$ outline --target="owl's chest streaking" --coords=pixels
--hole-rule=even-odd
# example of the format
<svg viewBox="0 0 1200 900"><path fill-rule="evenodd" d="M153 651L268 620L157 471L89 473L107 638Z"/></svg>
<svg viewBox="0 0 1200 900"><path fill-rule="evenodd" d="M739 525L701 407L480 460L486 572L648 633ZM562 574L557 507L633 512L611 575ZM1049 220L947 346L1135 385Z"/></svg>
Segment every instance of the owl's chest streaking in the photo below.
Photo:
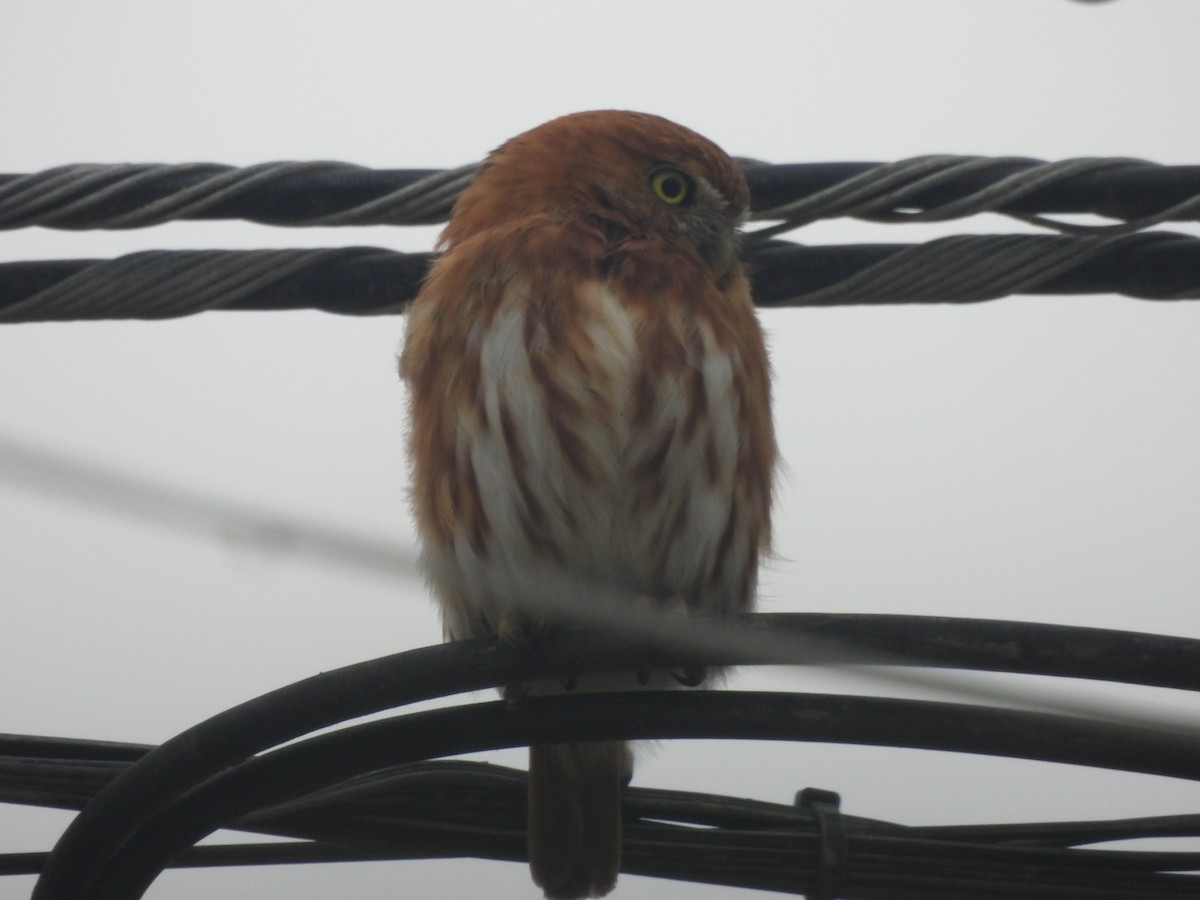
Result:
<svg viewBox="0 0 1200 900"><path fill-rule="evenodd" d="M605 585L631 597L680 598L690 607L710 611L746 609L752 601L758 556L768 539L770 464L773 459L765 353L743 278L726 293L686 272L670 273L677 260L665 252L657 264L646 250L600 276L587 259L541 259L538 240L528 241L471 281L457 276L452 258L431 280L411 311L402 367L411 389L414 502L428 577L443 607L447 631L452 638L494 633L503 614L520 609L535 621L547 618L543 606L573 596L586 603L586 584Z"/></svg>

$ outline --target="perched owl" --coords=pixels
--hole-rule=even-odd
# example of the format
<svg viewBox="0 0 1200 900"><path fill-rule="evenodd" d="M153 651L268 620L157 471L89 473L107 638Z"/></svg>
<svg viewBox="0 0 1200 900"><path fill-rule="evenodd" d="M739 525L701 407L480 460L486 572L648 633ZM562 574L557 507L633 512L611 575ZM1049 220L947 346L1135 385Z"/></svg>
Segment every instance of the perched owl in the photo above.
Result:
<svg viewBox="0 0 1200 900"><path fill-rule="evenodd" d="M544 634L572 626L562 602L586 606L590 584L639 602L710 613L747 611L754 602L759 557L769 548L771 495L775 457L767 352L737 248L737 228L748 206L748 189L737 165L713 143L680 125L646 113L599 111L563 116L512 139L495 151L457 203L439 244L444 251L409 311L400 370L409 387L412 497L427 577L441 608L448 639L508 634ZM533 878L551 899L602 896L613 887L620 866L621 792L630 772L629 750L620 742L530 747L528 850ZM620 687L636 686L632 672Z"/></svg>

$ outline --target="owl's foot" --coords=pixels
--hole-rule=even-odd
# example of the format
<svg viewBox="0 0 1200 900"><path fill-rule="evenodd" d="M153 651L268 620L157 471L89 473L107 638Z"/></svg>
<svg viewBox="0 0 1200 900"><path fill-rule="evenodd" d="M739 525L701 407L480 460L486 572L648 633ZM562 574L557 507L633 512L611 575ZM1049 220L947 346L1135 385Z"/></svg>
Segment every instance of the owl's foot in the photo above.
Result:
<svg viewBox="0 0 1200 900"><path fill-rule="evenodd" d="M539 645L546 632L532 624L527 616L519 612L509 612L502 615L498 624L497 634L499 642L508 646L529 659L537 659L539 655ZM504 699L513 704L521 702L529 693L528 686L523 684L510 684L503 688ZM576 689L577 681L576 676L570 676L560 680L563 690L569 693Z"/></svg>
<svg viewBox="0 0 1200 900"><path fill-rule="evenodd" d="M518 612L503 613L498 623L497 638L499 643L511 648L526 658L533 659L537 657L537 637L526 616ZM511 705L517 705L524 701L529 694L528 684L520 683L505 684L502 690L503 699Z"/></svg>
<svg viewBox="0 0 1200 900"><path fill-rule="evenodd" d="M679 669L668 669L667 671L671 676L680 686L688 688L698 687L707 679L707 669L703 666L696 666L694 667L686 667Z"/></svg>
<svg viewBox="0 0 1200 900"><path fill-rule="evenodd" d="M707 669L703 666L686 666L680 669L668 669L668 673L681 687L692 688L701 685L707 677ZM664 608L669 615L681 619L685 619L690 616L691 610L685 598L679 595L673 595L668 601Z"/></svg>
<svg viewBox="0 0 1200 900"><path fill-rule="evenodd" d="M695 687L703 683L707 676L706 667L696 667L677 670L671 669L665 670L669 676L681 686L690 688ZM653 673L649 670L642 669L634 673L640 687L646 687L651 680Z"/></svg>
<svg viewBox="0 0 1200 900"><path fill-rule="evenodd" d="M500 642L529 657L537 656L536 647L537 634L527 616L519 612L506 612L500 618L497 629L497 637Z"/></svg>

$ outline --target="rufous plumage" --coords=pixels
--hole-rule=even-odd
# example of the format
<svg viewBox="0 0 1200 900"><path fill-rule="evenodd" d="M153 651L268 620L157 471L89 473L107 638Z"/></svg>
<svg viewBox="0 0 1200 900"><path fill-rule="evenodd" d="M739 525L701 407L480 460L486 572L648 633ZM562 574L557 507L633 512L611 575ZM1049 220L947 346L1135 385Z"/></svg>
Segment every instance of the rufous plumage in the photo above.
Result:
<svg viewBox="0 0 1200 900"><path fill-rule="evenodd" d="M759 559L769 546L774 446L767 353L737 248L737 230L748 205L748 189L738 166L708 139L662 118L634 112L600 111L563 116L514 138L495 151L457 203L439 244L444 251L410 309L400 369L409 389L412 499L427 575L450 639L495 635L516 628L537 636L573 626L562 603L586 605L589 584L637 601L711 614L749 610L754 602ZM601 897L613 887L620 866L621 792L630 768L628 748L619 742L531 747L528 849L533 878L549 898Z"/></svg>

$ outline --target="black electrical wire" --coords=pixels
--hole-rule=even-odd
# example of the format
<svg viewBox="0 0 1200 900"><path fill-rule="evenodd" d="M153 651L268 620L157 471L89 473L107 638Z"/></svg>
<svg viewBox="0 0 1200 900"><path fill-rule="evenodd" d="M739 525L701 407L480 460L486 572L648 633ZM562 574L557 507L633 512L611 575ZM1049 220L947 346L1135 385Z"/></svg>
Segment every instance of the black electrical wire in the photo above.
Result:
<svg viewBox="0 0 1200 900"><path fill-rule="evenodd" d="M394 767L231 822L236 829L305 839L301 842L195 847L173 860L172 867L222 866L468 856L523 861L525 773L483 762L441 761ZM811 871L798 864L797 845L813 838L814 818L804 807L706 794L630 787L626 792L625 869L649 875L746 883L752 878L761 886L768 873L795 869L795 879L811 879ZM1082 823L1020 823L985 826L907 826L839 813L846 832L854 838L856 877L871 867L889 873L904 860L920 860L943 867L965 857L1004 868L1008 877L1030 865L1080 866L1139 878L1139 873L1200 871L1200 854L1186 852L1089 850L1081 855L1071 845L1159 836L1200 836L1200 815ZM0 854L0 874L38 874L46 854ZM84 788L70 808L81 809L89 795ZM864 864L869 844L878 858L872 867ZM120 747L111 762L128 767ZM5 771L0 780L7 794L12 776ZM61 805L50 797L40 805Z"/></svg>
<svg viewBox="0 0 1200 900"><path fill-rule="evenodd" d="M212 815L235 818L253 811L244 801L270 805L291 798L300 783L310 790L330 784L320 779L343 766L340 777L349 777L411 758L478 747L616 736L806 736L823 740L894 740L903 745L1033 756L1200 779L1195 736L1187 731L1163 731L1034 713L859 698L740 698L740 706L725 693L687 694L563 698L563 704L540 701L517 709L501 704L480 704L460 722L447 712L417 714L416 725L373 724L364 732L339 732L250 759L285 742L350 719L424 699L501 684L561 677L577 672L726 664L764 660L744 649L726 652L654 648L627 639L608 643L592 633L568 633L546 641L535 658L517 649L487 641L469 641L409 652L325 673L244 703L182 733L146 755L106 786L67 828L47 862L33 900L79 900L79 885L103 885L98 897L137 896L109 891L136 891L200 831L213 825ZM720 620L721 630L742 631L764 645L782 637L816 642L823 652L820 662L914 664L1103 679L1192 690L1200 689L1200 642L1168 637L1017 623L913 617L794 614L743 616ZM417 749L392 745L386 758L370 756L381 741L408 741L388 729L416 728ZM798 731L776 732L791 715L804 721ZM801 705L777 710L772 703Z"/></svg>
<svg viewBox="0 0 1200 900"><path fill-rule="evenodd" d="M522 707L495 701L422 712L347 728L284 747L248 761L206 781L151 818L109 862L88 896L108 900L137 900L173 858L221 826L259 808L268 807L397 763L487 749L574 740L702 738L842 742L987 753L1065 763L1103 766L1200 780L1200 761L1194 740L1143 735L1135 729L1071 718L924 701L820 695L721 691L684 693L636 692L541 698ZM1094 872L1091 876L1111 883L1112 873Z"/></svg>

